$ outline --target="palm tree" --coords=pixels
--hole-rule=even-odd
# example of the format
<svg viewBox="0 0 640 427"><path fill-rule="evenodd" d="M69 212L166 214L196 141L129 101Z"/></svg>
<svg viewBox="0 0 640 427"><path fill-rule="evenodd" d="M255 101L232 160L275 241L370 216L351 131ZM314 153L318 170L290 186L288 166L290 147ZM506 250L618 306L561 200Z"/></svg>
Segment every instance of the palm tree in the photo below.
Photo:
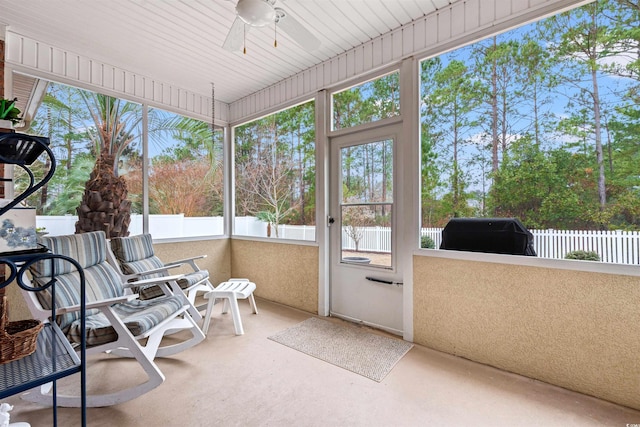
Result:
<svg viewBox="0 0 640 427"><path fill-rule="evenodd" d="M131 203L127 198L128 194L127 185L124 177L118 176L118 162L121 155L139 133L142 118L140 105L108 96L91 92L80 91L94 124L94 126L89 133L93 148L97 156L96 163L85 186L85 190L80 205L77 209L78 219L76 226L76 233L80 233L101 230L107 234L107 238L129 236L128 228L130 223Z"/></svg>
<svg viewBox="0 0 640 427"><path fill-rule="evenodd" d="M105 95L79 90L81 96L93 121L93 125L88 132L93 152L97 155L95 165L86 184L81 203L77 209L78 219L76 226L76 233L103 230L109 237L124 237L128 235L132 203L128 198L127 182L118 172L118 167L121 157L140 136L142 131L142 107L137 104ZM209 174L214 173L219 164L208 124L186 117L162 113L159 109L149 109L147 134L151 142L160 141L167 137L182 141L186 151L204 142L204 152L190 154L205 156L211 163ZM174 159L186 153L172 153Z"/></svg>

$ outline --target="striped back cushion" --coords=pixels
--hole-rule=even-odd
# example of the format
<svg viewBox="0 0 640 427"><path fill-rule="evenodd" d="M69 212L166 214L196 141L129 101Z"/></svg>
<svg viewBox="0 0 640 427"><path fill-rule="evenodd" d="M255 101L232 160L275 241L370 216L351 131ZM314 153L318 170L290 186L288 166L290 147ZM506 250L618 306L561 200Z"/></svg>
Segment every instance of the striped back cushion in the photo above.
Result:
<svg viewBox="0 0 640 427"><path fill-rule="evenodd" d="M47 245L52 253L68 256L78 261L83 268L85 276L85 289L87 302L91 302L121 296L124 292L118 273L106 261L106 239L103 232L95 232L65 236L56 236L43 239L43 244ZM45 260L34 264L30 270L36 286L43 287L51 281L52 263L55 274L55 296L57 308L66 307L80 304L80 276L74 265L61 260ZM44 309L52 309L52 289L48 288L36 294ZM56 317L61 329L66 330L70 324L79 318L79 311ZM89 310L87 316L95 314L98 310Z"/></svg>
<svg viewBox="0 0 640 427"><path fill-rule="evenodd" d="M128 237L115 237L111 239L111 247L118 260L124 262L130 262L148 258L155 255L152 242L152 238L150 234L142 234Z"/></svg>
<svg viewBox="0 0 640 427"><path fill-rule="evenodd" d="M164 265L160 259L154 255L154 253L151 234L144 234L134 236L111 238L111 248L122 269L125 274L135 274L163 267ZM165 274L156 273L155 274L147 275L140 277L145 279L147 278L160 277Z"/></svg>
<svg viewBox="0 0 640 427"><path fill-rule="evenodd" d="M77 261L83 269L87 268L105 261L106 259L106 237L104 232L100 231L63 236L42 237L41 243L47 247L52 253L57 254L65 255ZM76 270L75 266L62 260L57 260L52 263L51 260L35 263L31 269L37 275L50 275L52 267L55 269L56 274L63 274L72 272Z"/></svg>

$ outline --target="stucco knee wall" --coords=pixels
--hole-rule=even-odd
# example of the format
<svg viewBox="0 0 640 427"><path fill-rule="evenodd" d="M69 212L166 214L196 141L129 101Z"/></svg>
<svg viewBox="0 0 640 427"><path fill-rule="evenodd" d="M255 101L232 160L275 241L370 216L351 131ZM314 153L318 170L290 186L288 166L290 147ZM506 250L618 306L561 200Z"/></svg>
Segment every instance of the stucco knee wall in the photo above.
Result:
<svg viewBox="0 0 640 427"><path fill-rule="evenodd" d="M640 338L640 277L457 260L419 256L414 256L414 342L429 347L634 408L640 409Z"/></svg>
<svg viewBox="0 0 640 427"><path fill-rule="evenodd" d="M256 296L315 314L318 312L318 279L319 273L318 257L319 252L317 246L272 242L255 241L238 239L231 239L232 276L236 277L246 277L256 283Z"/></svg>

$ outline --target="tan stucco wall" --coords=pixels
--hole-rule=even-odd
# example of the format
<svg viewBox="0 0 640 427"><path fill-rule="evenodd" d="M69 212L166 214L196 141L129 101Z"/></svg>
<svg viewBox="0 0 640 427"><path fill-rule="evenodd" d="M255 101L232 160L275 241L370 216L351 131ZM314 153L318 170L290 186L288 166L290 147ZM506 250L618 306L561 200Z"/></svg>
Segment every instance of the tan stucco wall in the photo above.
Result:
<svg viewBox="0 0 640 427"><path fill-rule="evenodd" d="M458 260L419 256L414 256L414 341L419 344L635 408L640 409L640 277Z"/></svg>
<svg viewBox="0 0 640 427"><path fill-rule="evenodd" d="M318 313L318 248L314 246L252 241L246 240L232 239L231 243L232 275L236 277L245 277L256 283L255 295L270 300L312 313Z"/></svg>
<svg viewBox="0 0 640 427"><path fill-rule="evenodd" d="M231 277L230 240L226 239L203 240L182 242L170 242L164 243L158 242L154 242L154 250L156 255L165 263L173 261L201 255L206 255L207 258L196 260L198 267L209 271L211 283L215 286L219 283L225 281ZM177 274L192 271L191 267L187 263L181 267L171 270L171 274Z"/></svg>

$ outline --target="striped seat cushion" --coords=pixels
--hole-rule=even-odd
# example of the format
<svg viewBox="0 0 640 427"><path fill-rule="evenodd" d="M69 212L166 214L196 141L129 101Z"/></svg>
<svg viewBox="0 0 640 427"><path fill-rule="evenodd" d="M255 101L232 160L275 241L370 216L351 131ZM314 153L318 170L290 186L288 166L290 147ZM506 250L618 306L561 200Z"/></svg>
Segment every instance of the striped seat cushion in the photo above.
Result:
<svg viewBox="0 0 640 427"><path fill-rule="evenodd" d="M169 317L183 306L182 298L175 296L168 296L146 301L134 300L126 303L113 305L112 307L118 316L135 337L143 334ZM86 322L86 346L94 346L117 340L117 334L104 314L101 312L87 317ZM81 333L80 320L76 320L68 327L67 336L72 343L80 343Z"/></svg>
<svg viewBox="0 0 640 427"><path fill-rule="evenodd" d="M124 291L121 286L119 276L112 266L105 262L84 269L86 301L91 302L123 296ZM80 304L80 277L78 271L56 276L55 295L57 309ZM62 330L66 332L70 324L74 322L80 318L80 312L76 311L56 316L56 320ZM52 309L52 291L50 287L36 293L41 305L46 309ZM34 283L39 287L44 287L51 279L47 276L34 277ZM95 315L99 311L95 309L86 311L87 316Z"/></svg>
<svg viewBox="0 0 640 427"><path fill-rule="evenodd" d="M152 242L152 236L148 233L134 236L111 238L111 248L122 269L125 274L139 274L151 270L164 267L164 263L155 255ZM177 281L179 285L183 290L208 278L210 273L206 270L202 270L187 274L183 278ZM145 300L154 298L165 295L161 288L155 285L148 285L150 286L132 288L133 292L138 293L141 299ZM140 279L154 278L166 275L162 273L154 273L140 276Z"/></svg>
<svg viewBox="0 0 640 427"><path fill-rule="evenodd" d="M156 256L152 256L144 259L127 262L120 262L122 269L125 274L138 274L143 273L147 271L156 269L164 267L164 265L160 259ZM144 279L160 277L166 274L161 273L153 273L151 274L140 275L140 279Z"/></svg>
<svg viewBox="0 0 640 427"><path fill-rule="evenodd" d="M186 289L208 278L209 274L207 270L202 270L185 275L177 281L177 282L181 289ZM132 287L132 291L139 294L139 299L146 300L156 298L165 295L161 288L156 285L148 285L146 286Z"/></svg>
<svg viewBox="0 0 640 427"><path fill-rule="evenodd" d="M203 281L209 278L209 274L208 270L201 270L187 274L182 278L178 280L178 283L182 289L187 288Z"/></svg>
<svg viewBox="0 0 640 427"><path fill-rule="evenodd" d="M150 258L155 258L149 263L154 264L159 263L158 267L163 266L162 262L155 256L153 246L152 237L149 233L126 237L115 237L111 239L111 248L114 254L120 263L129 263L147 260ZM140 271L133 271L130 273L136 273Z"/></svg>
<svg viewBox="0 0 640 427"><path fill-rule="evenodd" d="M106 260L107 243L105 233L96 232L63 236L44 237L42 243L54 253L68 256L78 261L84 272L86 301L93 302L123 296L124 292L119 274ZM52 288L47 286L51 281L52 271L55 276L55 308L62 308L80 304L80 275L76 267L68 262L56 259L40 261L30 268L35 286L45 288L37 294L41 304L46 309L52 309ZM170 316L182 307L183 303L180 297L169 296L148 301L135 300L122 304L116 304L112 306L134 336L141 335ZM104 314L96 309L86 311L86 324L87 346L93 346L112 341L118 337ZM80 311L56 316L56 320L71 342L80 343Z"/></svg>

